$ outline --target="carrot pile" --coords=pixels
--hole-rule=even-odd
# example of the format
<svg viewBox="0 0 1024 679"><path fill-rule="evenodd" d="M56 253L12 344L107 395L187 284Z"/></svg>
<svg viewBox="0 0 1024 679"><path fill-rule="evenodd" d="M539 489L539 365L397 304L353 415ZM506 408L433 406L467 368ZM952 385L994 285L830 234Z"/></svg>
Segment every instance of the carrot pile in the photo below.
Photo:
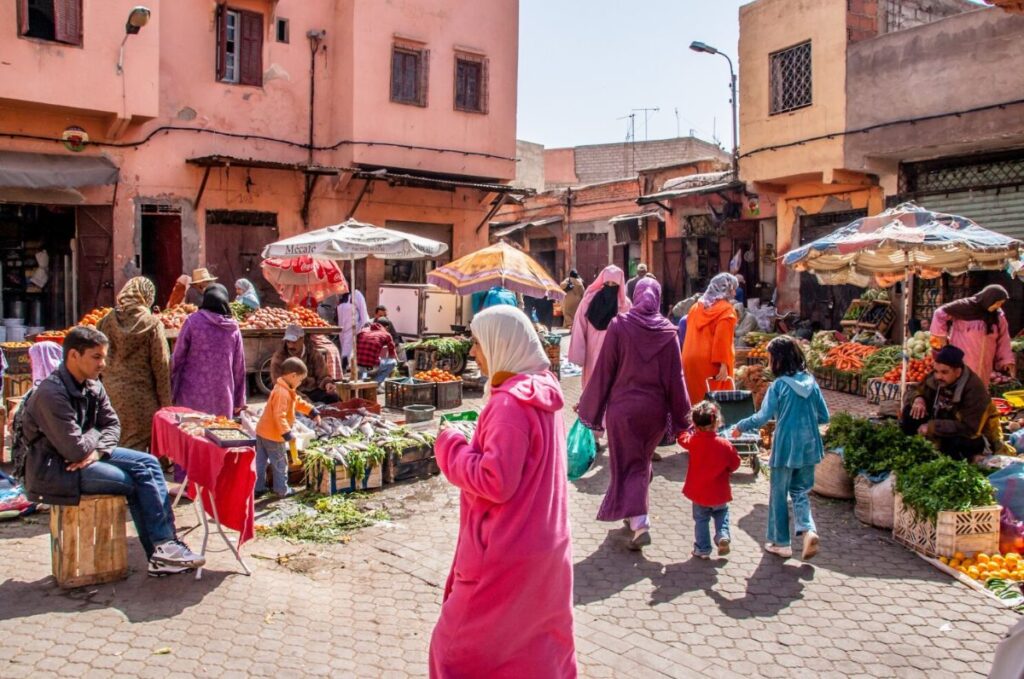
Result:
<svg viewBox="0 0 1024 679"><path fill-rule="evenodd" d="M853 342L837 345L828 351L822 365L827 367L831 367L841 372L858 373L863 369L864 359L877 351L877 347L869 346Z"/></svg>
<svg viewBox="0 0 1024 679"><path fill-rule="evenodd" d="M914 359L909 362L907 372L907 379L908 383L915 383L923 381L931 374L934 364L933 357L930 355L923 359ZM893 384L900 383L902 372L902 365L898 365L888 372L882 378L884 382Z"/></svg>

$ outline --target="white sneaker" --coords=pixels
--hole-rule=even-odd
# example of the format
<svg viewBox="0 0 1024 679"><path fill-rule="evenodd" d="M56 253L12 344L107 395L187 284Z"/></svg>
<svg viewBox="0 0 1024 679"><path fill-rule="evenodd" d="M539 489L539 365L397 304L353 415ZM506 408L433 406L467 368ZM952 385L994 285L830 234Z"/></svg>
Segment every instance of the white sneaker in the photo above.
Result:
<svg viewBox="0 0 1024 679"><path fill-rule="evenodd" d="M159 564L169 566L191 568L198 568L205 565L206 561L204 556L194 553L181 540L171 540L156 546L150 561Z"/></svg>
<svg viewBox="0 0 1024 679"><path fill-rule="evenodd" d="M164 577L193 571L193 568L186 566L173 566L155 562L151 560L148 564L148 568L147 572L149 577Z"/></svg>
<svg viewBox="0 0 1024 679"><path fill-rule="evenodd" d="M767 542L764 547L765 551L787 559L792 557L792 549L788 546L780 546L770 542Z"/></svg>
<svg viewBox="0 0 1024 679"><path fill-rule="evenodd" d="M803 546L802 559L806 561L814 557L819 552L819 537L815 531L807 531L803 537Z"/></svg>

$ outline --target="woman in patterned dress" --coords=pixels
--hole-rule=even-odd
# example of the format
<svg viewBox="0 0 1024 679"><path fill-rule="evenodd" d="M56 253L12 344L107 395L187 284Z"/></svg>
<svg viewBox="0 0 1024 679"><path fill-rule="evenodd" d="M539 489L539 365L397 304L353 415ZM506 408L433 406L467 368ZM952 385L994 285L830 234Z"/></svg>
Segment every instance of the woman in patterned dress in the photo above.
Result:
<svg viewBox="0 0 1024 679"><path fill-rule="evenodd" d="M146 451L150 444L153 414L159 409L171 405L170 362L168 345L163 326L150 310L154 302L156 290L152 281L143 277L134 277L127 282L117 297L116 307L99 322L98 329L108 337L110 343L106 369L103 373L103 383L121 423L121 446L133 450Z"/></svg>

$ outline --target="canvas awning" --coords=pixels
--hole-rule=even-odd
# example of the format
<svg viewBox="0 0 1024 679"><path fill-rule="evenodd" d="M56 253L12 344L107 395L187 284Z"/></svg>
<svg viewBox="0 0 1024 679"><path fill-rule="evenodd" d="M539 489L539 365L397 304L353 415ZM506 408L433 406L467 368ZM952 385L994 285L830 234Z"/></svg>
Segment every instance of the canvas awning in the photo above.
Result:
<svg viewBox="0 0 1024 679"><path fill-rule="evenodd" d="M7 151L0 151L0 187L30 189L73 189L82 187L114 184L118 181L119 169L110 160L102 156L78 156Z"/></svg>
<svg viewBox="0 0 1024 679"><path fill-rule="evenodd" d="M518 222L518 223L495 230L492 235L497 238L501 238L524 229L539 226L544 226L562 221L562 216L553 216Z"/></svg>
<svg viewBox="0 0 1024 679"><path fill-rule="evenodd" d="M649 210L645 211L615 216L609 220L609 224L615 224L621 222L635 220L643 220L652 217L657 219L658 221L665 222L665 218L660 210Z"/></svg>
<svg viewBox="0 0 1024 679"><path fill-rule="evenodd" d="M694 186L684 188L664 190L656 193L642 196L636 200L637 204L642 205L656 203L691 195L702 195L724 191L741 189L745 187L745 183L741 181L733 180L710 184Z"/></svg>

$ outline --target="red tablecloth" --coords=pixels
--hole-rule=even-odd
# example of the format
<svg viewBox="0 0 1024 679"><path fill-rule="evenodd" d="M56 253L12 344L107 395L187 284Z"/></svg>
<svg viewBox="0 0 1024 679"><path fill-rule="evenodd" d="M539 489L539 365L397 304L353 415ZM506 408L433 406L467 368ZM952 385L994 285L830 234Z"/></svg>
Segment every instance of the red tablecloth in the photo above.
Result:
<svg viewBox="0 0 1024 679"><path fill-rule="evenodd" d="M254 537L254 525L255 449L251 447L223 448L204 438L187 434L178 427L176 413L195 413L188 408L168 407L157 412L153 419L151 451L157 456L166 456L185 470L190 482L187 491L190 498L195 498L195 483L204 489L203 504L207 513L213 517L213 504L209 494L212 489L216 502L216 509L221 524L240 533L239 546Z"/></svg>

